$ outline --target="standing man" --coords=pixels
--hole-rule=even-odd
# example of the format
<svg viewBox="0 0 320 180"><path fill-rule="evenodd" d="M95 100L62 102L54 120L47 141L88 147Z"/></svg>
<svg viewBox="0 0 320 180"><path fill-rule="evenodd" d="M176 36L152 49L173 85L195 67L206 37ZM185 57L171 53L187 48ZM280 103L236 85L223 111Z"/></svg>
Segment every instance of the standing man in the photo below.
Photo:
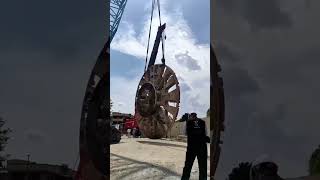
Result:
<svg viewBox="0 0 320 180"><path fill-rule="evenodd" d="M207 135L206 125L204 120L198 118L196 113L192 112L190 115L186 113L182 117L182 121L186 121L187 146L185 165L183 169L182 180L189 180L190 176L190 173L195 159L197 156L198 161L199 171L199 180L203 180L207 179L207 147L206 143L210 143L210 139Z"/></svg>
<svg viewBox="0 0 320 180"><path fill-rule="evenodd" d="M132 131L132 135L135 139L136 135L136 128L134 127Z"/></svg>

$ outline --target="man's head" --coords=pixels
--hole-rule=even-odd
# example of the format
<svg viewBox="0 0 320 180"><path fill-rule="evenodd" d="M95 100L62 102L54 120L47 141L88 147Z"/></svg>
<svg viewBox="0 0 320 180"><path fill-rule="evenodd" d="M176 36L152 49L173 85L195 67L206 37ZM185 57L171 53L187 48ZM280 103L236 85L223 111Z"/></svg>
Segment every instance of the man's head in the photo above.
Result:
<svg viewBox="0 0 320 180"><path fill-rule="evenodd" d="M193 112L194 113L188 114L190 113L185 113L182 117L180 121L182 122L192 120L196 120L197 118L197 114Z"/></svg>
<svg viewBox="0 0 320 180"><path fill-rule="evenodd" d="M194 120L197 119L197 114L194 112L193 111L190 115L190 120Z"/></svg>

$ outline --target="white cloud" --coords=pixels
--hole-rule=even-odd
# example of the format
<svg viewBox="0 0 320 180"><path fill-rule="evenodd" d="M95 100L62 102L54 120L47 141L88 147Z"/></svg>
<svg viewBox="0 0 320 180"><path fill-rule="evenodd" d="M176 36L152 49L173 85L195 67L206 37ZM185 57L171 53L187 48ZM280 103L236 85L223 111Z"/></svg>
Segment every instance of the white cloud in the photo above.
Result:
<svg viewBox="0 0 320 180"><path fill-rule="evenodd" d="M166 64L173 69L179 78L180 83L184 83L192 87L186 92L181 92L181 105L180 114L190 111L196 111L200 116L204 116L210 104L210 84L209 80L210 72L210 48L209 44L199 44L194 36L186 19L184 19L181 9L178 8L171 12L166 12L166 1L162 1L161 12L161 21L167 24L165 32L167 38L165 44L165 52ZM144 61L145 60L150 20L150 9L145 8L144 10L146 15L143 19L144 24L138 32L135 31L132 23L139 23L137 22L129 22L124 19L120 25L118 31L111 44L111 49L130 55L134 56ZM159 23L158 13L155 10L153 19L149 50L149 57L151 52ZM134 95L138 82L125 82L129 80L122 79L122 83L129 83L133 89L129 91L133 93L133 95L130 99L134 100ZM115 94L111 94L111 96L120 96L121 90L116 90L120 86L118 82L116 86L111 86L111 88ZM161 45L159 49L156 63L160 63L162 55ZM198 66L194 68L189 67L193 64ZM179 56L179 55L187 53L187 56ZM134 105L133 100L131 109ZM130 105L124 105L123 108ZM198 105L201 108L194 107ZM130 92L126 90L127 94L125 96ZM175 57L180 57L179 60ZM125 102L122 99L121 102Z"/></svg>
<svg viewBox="0 0 320 180"><path fill-rule="evenodd" d="M111 99L113 103L112 111L118 112L129 113L134 114L134 106L136 91L140 78L141 77L137 77L133 79L135 80L129 80L123 77L118 77L111 76L110 81L110 87L111 85L110 93Z"/></svg>

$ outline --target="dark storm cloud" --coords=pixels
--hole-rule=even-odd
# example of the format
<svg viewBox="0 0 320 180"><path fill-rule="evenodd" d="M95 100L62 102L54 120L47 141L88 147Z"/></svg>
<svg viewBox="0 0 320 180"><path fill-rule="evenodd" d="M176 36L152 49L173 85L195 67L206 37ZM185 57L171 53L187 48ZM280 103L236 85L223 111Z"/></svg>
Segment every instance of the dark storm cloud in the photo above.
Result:
<svg viewBox="0 0 320 180"><path fill-rule="evenodd" d="M276 104L271 112L261 112L256 113L251 117L250 122L250 128L248 128L252 136L250 140L254 142L258 142L260 149L259 151L270 155L274 161L278 163L280 168L281 168L281 172L289 172L294 170L300 173L302 172L302 169L296 166L291 165L293 164L303 164L308 161L309 156L301 156L301 154L308 154L308 150L300 147L310 146L309 142L307 141L308 137L307 135L297 135L293 134L291 135L286 132L282 126L282 122L286 120L288 114L291 113L286 104ZM299 144L299 146L296 145Z"/></svg>
<svg viewBox="0 0 320 180"><path fill-rule="evenodd" d="M282 26L277 19L273 22L261 17L255 17L263 21L258 26L265 28L277 28L277 31L252 31L245 25L248 20L238 11L244 9L245 1L229 1L230 5L219 5L217 9L217 22L215 32L217 57L222 67L222 75L224 79L226 102L226 130L223 137L224 142L217 175L218 179L225 179L226 176L236 164L242 161L252 161L264 154L270 156L279 166L279 174L284 177L294 177L306 175L308 162L312 151L319 143L319 120L320 114L318 110L320 99L318 92L320 88L318 81L320 64L318 60L320 56L319 52L320 42L318 34L320 27L314 18L319 16L319 11L314 7L320 3L314 0L308 10L303 6L304 2L294 1L282 1L281 8L279 3L270 2L280 12L285 9L287 13L282 14ZM267 16L275 18L273 14L280 15L271 10L261 11ZM237 81L238 77L252 83L242 85ZM285 18L290 13L289 23L285 26ZM233 8L233 12L225 11L228 7ZM261 16L259 12L251 13L252 15ZM223 47L219 47L218 41L223 43ZM242 18L238 17L240 13ZM268 2L260 2L263 4Z"/></svg>
<svg viewBox="0 0 320 180"><path fill-rule="evenodd" d="M0 81L6 85L1 88L1 94L0 113L6 117L9 127L13 129L12 139L8 145L7 150L13 157L19 157L28 152L32 155L33 159L40 162L49 163L58 163L65 162L70 165L74 163L78 150L79 124L82 102L86 84L92 65L90 62L58 65L53 60L39 65L33 64L27 65L23 63L18 65L14 64L4 66L9 71L2 71L3 76L1 76ZM12 71L20 72L13 75ZM25 129L32 129L26 133ZM84 61L84 59L79 60Z"/></svg>
<svg viewBox="0 0 320 180"><path fill-rule="evenodd" d="M193 71L201 70L201 68L196 59L192 58L189 54L188 56L188 51L184 53L182 53L176 54L175 57L178 63L186 67L188 70Z"/></svg>
<svg viewBox="0 0 320 180"><path fill-rule="evenodd" d="M225 84L224 86L226 93L227 98L238 97L244 95L255 93L259 90L259 86L257 82L250 76L247 70L234 67L230 68L224 68L225 72L223 75L224 80Z"/></svg>
<svg viewBox="0 0 320 180"><path fill-rule="evenodd" d="M46 139L45 135L43 133L36 130L29 130L25 132L26 139L32 143L38 144L42 144L45 143Z"/></svg>
<svg viewBox="0 0 320 180"><path fill-rule="evenodd" d="M220 7L224 8L227 12L232 13L236 15L239 15L246 20L254 31L257 30L269 29L280 28L287 28L292 26L292 20L288 13L284 11L281 7L280 1L276 0L261 1L249 0L240 1L228 0L223 1L218 1L217 4Z"/></svg>
<svg viewBox="0 0 320 180"><path fill-rule="evenodd" d="M233 8L236 7L236 2L238 1L234 0L226 0L222 1L216 1L216 4L220 7L221 7L226 10L226 11L231 12L235 9Z"/></svg>
<svg viewBox="0 0 320 180"><path fill-rule="evenodd" d="M276 28L290 27L292 23L290 18L288 14L283 11L282 12L279 2L280 1L274 0L263 1L247 0L246 5L244 11L244 18L251 24L253 28L269 29Z"/></svg>
<svg viewBox="0 0 320 180"><path fill-rule="evenodd" d="M41 52L48 51L51 56L55 56L54 60L57 61L71 61L75 55L86 49L92 47L88 44L95 43L100 43L96 39L94 34L99 35L101 40L104 38L104 32L106 28L106 17L105 5L96 3L91 3L87 1L54 1L46 2L37 0L35 1L27 2L7 1L1 7L1 14L0 18L2 23L1 36L0 52L4 52L14 50L32 51Z"/></svg>
<svg viewBox="0 0 320 180"><path fill-rule="evenodd" d="M222 75L224 79L224 84L225 94L226 98L230 98L244 96L248 94L252 94L258 92L260 87L259 86L258 82L250 75L246 67L243 67L239 62L243 61L240 55L236 53L236 51L229 46L221 42L215 46L215 51L219 60L221 66L223 70Z"/></svg>
<svg viewBox="0 0 320 180"><path fill-rule="evenodd" d="M293 53L291 52L287 54L281 54L265 55L269 58L265 58L264 62L268 62L263 65L263 71L260 71L259 78L266 83L272 84L275 86L280 84L287 85L294 84L298 82L308 86L311 82L315 83L314 78L305 74L315 71L314 68L318 66L317 58L320 57L320 52L314 47L307 47L302 49L298 52ZM268 61L268 59L281 59L281 61Z"/></svg>
<svg viewBox="0 0 320 180"><path fill-rule="evenodd" d="M225 61L232 63L237 63L235 62L239 61L239 54L238 54L229 46L225 44L220 42L215 44L215 48L214 48L217 55L218 56L219 56L220 61L224 62Z"/></svg>
<svg viewBox="0 0 320 180"><path fill-rule="evenodd" d="M277 143L277 145L286 143L290 137L289 137L282 131L281 127L279 127L280 122L283 121L286 115L286 108L287 108L285 104L279 104L274 106L276 107L270 112L264 112L260 110L259 112L252 113L252 115L249 120L249 126L248 130L250 131L262 140L261 143L264 144ZM268 147L264 147L268 152L273 151L274 151L273 148ZM279 147L278 151L281 150Z"/></svg>
<svg viewBox="0 0 320 180"><path fill-rule="evenodd" d="M310 8L311 4L311 0L306 0L304 1L305 5L306 8Z"/></svg>
<svg viewBox="0 0 320 180"><path fill-rule="evenodd" d="M0 5L0 20L2 24L0 30L0 100L0 114L7 119L7 126L13 129L12 137L7 147L7 152L14 158L25 158L25 153L30 153L33 160L42 163L56 164L66 163L73 166L78 152L79 125L82 102L87 81L96 59L106 40L107 30L107 14L105 2L73 1L51 1L46 2L37 0L28 2L6 1Z"/></svg>

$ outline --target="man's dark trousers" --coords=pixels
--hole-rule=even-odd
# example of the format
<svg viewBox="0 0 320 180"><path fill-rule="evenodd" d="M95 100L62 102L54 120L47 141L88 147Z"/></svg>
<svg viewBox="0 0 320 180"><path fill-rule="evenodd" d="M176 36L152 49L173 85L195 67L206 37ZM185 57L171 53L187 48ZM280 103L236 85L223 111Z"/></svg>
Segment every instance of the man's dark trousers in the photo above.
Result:
<svg viewBox="0 0 320 180"><path fill-rule="evenodd" d="M180 180L189 180L190 176L191 168L192 170L193 163L196 157L197 157L199 169L199 180L206 180L207 178L207 147L206 143L199 143L195 144L188 144L186 155L185 165L183 170L182 179Z"/></svg>

